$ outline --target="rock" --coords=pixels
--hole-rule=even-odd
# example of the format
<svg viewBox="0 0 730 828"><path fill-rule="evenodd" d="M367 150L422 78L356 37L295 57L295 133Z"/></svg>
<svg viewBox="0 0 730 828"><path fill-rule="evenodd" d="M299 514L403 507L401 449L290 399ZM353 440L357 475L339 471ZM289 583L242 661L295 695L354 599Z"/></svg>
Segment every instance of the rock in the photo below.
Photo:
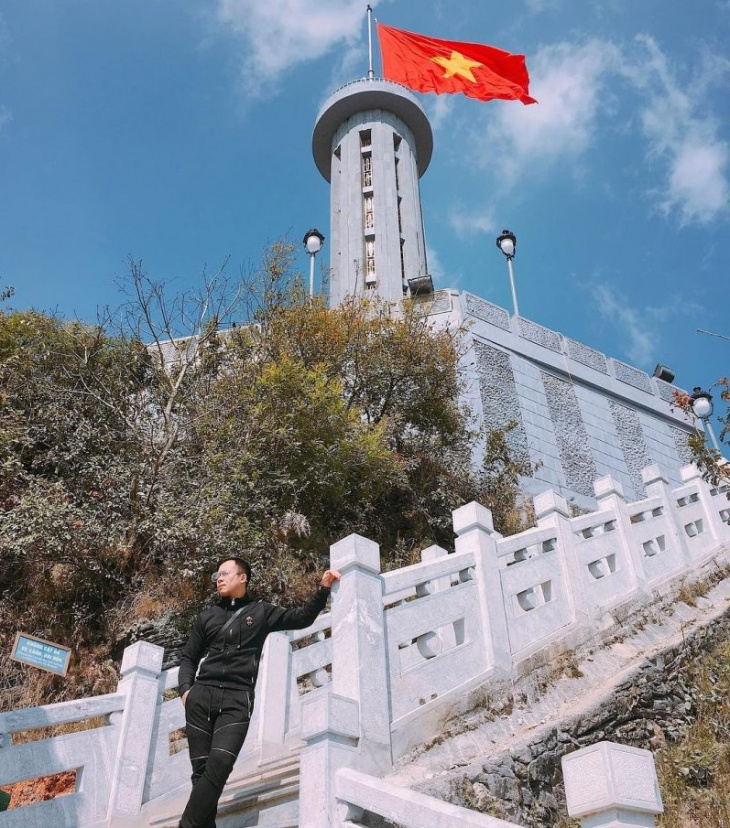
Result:
<svg viewBox="0 0 730 828"><path fill-rule="evenodd" d="M555 796L551 793L543 791L540 795L538 801L543 807L552 811L557 811L559 806Z"/></svg>
<svg viewBox="0 0 730 828"><path fill-rule="evenodd" d="M483 770L482 766L479 764L470 764L465 768L464 773L466 777L470 782L474 783L477 778L482 774Z"/></svg>
<svg viewBox="0 0 730 828"><path fill-rule="evenodd" d="M477 782L473 784L473 790L476 800L477 809L480 811L486 810L486 807L490 804L493 799L487 787L481 783Z"/></svg>
<svg viewBox="0 0 730 828"><path fill-rule="evenodd" d="M521 762L522 764L527 765L532 761L534 757L531 750L527 745L520 748L515 748L510 751L510 755L513 760L517 762Z"/></svg>
<svg viewBox="0 0 730 828"><path fill-rule="evenodd" d="M501 776L490 775L484 777L486 785L492 795L501 800L520 803L522 801L521 788L519 781L515 779L511 780Z"/></svg>
<svg viewBox="0 0 730 828"><path fill-rule="evenodd" d="M528 773L528 777L530 781L545 784L552 783L556 770L555 760L553 756L546 754L537 758L529 764Z"/></svg>

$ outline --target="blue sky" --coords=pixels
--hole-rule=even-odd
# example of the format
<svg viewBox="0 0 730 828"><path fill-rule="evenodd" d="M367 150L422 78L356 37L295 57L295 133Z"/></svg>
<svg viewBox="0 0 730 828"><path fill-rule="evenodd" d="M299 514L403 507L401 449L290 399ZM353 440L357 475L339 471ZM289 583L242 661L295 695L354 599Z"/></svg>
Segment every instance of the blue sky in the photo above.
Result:
<svg viewBox="0 0 730 828"><path fill-rule="evenodd" d="M730 265L730 1L667 2L663 0L460 0L382 0L372 3L377 18L389 25L447 39L476 41L525 54L538 106L470 100L460 96L418 95L434 127L434 158L421 183L429 261L437 286L467 290L511 308L506 266L494 240L504 226L519 238L515 269L521 315L651 372L658 361L674 368L681 386L707 385L730 370L730 341L695 332L699 328L730 336L728 288ZM0 285L14 285L13 308L35 307L94 321L97 306L118 304L117 281L129 256L141 259L149 275L184 290L229 255L233 272L259 260L265 244L287 233L296 241L313 225L329 236L329 190L311 160L311 133L318 108L331 91L367 72L366 4L357 0L187 0L6 0L0 7Z"/></svg>

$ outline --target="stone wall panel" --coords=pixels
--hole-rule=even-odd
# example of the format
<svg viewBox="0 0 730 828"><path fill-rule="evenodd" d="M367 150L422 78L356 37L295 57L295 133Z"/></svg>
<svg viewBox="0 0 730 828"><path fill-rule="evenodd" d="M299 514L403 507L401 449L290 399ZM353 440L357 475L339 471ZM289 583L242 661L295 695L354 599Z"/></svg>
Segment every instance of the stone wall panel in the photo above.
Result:
<svg viewBox="0 0 730 828"><path fill-rule="evenodd" d="M494 325L505 330L510 330L509 314L502 308L466 292L465 297L466 310L468 314Z"/></svg>
<svg viewBox="0 0 730 828"><path fill-rule="evenodd" d="M626 466L631 482L634 497L638 499L646 495L640 471L653 463L647 447L638 413L635 411L610 399L609 403ZM632 493L626 492L627 496L631 498Z"/></svg>
<svg viewBox="0 0 730 828"><path fill-rule="evenodd" d="M515 456L520 459L529 460L529 451L512 364L508 353L475 340L474 345L476 360L476 368L486 428L503 428L513 419L518 425L508 435L508 442Z"/></svg>
<svg viewBox="0 0 730 828"><path fill-rule="evenodd" d="M568 487L581 494L589 496L593 496L593 482L597 476L596 465L588 444L588 438L573 384L558 378L546 372L542 372L542 378L552 423L554 428L560 453L562 466Z"/></svg>

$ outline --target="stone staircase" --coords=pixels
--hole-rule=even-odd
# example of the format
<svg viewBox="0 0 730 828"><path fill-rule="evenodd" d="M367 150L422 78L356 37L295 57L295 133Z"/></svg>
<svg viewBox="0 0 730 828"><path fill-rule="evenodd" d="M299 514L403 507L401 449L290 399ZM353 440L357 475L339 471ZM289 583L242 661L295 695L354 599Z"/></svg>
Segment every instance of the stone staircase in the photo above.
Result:
<svg viewBox="0 0 730 828"><path fill-rule="evenodd" d="M288 753L259 762L251 758L236 765L219 803L218 814L216 822L217 828L248 828L252 826L265 826L269 828L295 828L299 825L298 814L300 751L296 749ZM140 824L152 828L178 828L180 816L188 797L190 787L187 783L164 798L164 802L152 802L143 808L140 817Z"/></svg>
<svg viewBox="0 0 730 828"><path fill-rule="evenodd" d="M676 701L659 651L672 635L684 646L695 612L713 599L719 616L730 603L730 509L727 485L708 486L693 466L682 470L682 485L672 488L656 465L641 472L648 497L627 504L619 483L608 476L595 481L597 511L572 518L565 499L550 490L535 497L536 527L505 539L495 531L490 512L474 502L454 511L455 552L433 547L423 550L421 563L382 573L378 544L354 534L330 547L331 567L343 573L333 592L332 608L306 630L270 635L262 662L248 741L219 806L218 828L345 828L395 823L411 828L505 828L509 823L443 801L452 770L474 788L460 803L479 806L479 797L494 780L564 776L570 815L607 814L616 808L642 818L662 810L651 753L608 741L594 714L584 716L576 739L560 723L589 701L602 708L601 698L634 658L645 675L665 684L659 712ZM68 795L0 814L0 828L176 828L189 792L189 759L175 739L185 722L176 669L163 670L163 649L139 641L124 651L118 688L111 694L0 714L0 785L75 770L78 787ZM13 734L84 721L88 728L14 745ZM544 737L557 747L550 773L539 747ZM586 767L600 783L600 799L584 785ZM642 801L628 796L642 777ZM513 784L520 806L526 804L524 790Z"/></svg>
<svg viewBox="0 0 730 828"><path fill-rule="evenodd" d="M480 693L491 701L486 708L478 704L432 736L430 747L422 747L403 757L382 782L409 792L421 792L447 799L453 790L474 790L473 802L480 806L486 794L503 801L508 818L523 822L527 806L541 805L537 790L533 800L526 780L531 780L549 806L555 804L552 783L562 750L560 743L571 741L574 747L592 742L580 736L581 725L593 720L603 729L610 727L611 702L625 685L630 696L650 667L663 664L664 654L680 649L692 657L691 641L702 637L707 641L730 630L730 579L725 577L689 605L681 602L637 613L617 640L600 648L584 647L571 655L570 669L560 671L546 685L543 671L537 671L505 687L510 699L497 697L495 684L488 682L472 692L476 700ZM298 816L300 748L258 764L253 757L238 764L221 800L217 820L217 828L297 828ZM167 804L166 809L149 818L149 828L176 828L189 788L185 784ZM717 564L730 562L730 545L717 550ZM626 743L626 734L610 732L606 734ZM646 712L639 705L635 713L637 719ZM542 771L544 784L534 784ZM522 702L514 702L514 696L522 696Z"/></svg>

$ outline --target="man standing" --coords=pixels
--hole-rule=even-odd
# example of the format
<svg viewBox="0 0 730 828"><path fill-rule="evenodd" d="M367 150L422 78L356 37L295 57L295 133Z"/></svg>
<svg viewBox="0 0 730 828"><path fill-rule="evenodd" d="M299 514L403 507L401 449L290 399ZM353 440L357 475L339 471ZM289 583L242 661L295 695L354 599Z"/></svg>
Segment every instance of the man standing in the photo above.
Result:
<svg viewBox="0 0 730 828"><path fill-rule="evenodd" d="M253 600L246 594L251 575L250 565L240 557L222 559L214 576L220 601L200 614L194 623L182 656L179 672L179 691L186 713L186 730L191 760L193 789L181 819L180 828L214 828L218 801L245 739L253 710L254 690L263 645L270 632L292 629L302 629L312 624L326 604L332 583L340 579L340 572L327 569L315 594L303 607L284 609L268 603Z"/></svg>

